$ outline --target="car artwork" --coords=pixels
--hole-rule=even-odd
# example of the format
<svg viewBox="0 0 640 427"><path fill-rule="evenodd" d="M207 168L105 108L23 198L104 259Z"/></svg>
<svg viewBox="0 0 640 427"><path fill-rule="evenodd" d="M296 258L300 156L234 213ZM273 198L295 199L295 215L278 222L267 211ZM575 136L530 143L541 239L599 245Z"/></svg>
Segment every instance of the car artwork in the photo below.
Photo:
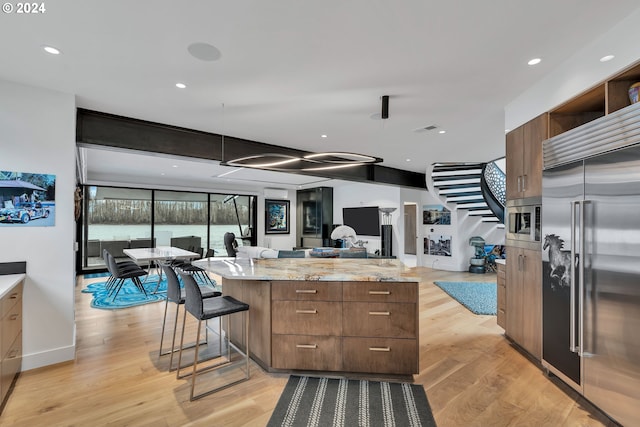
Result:
<svg viewBox="0 0 640 427"><path fill-rule="evenodd" d="M0 222L20 222L25 224L32 220L42 218L47 218L50 213L49 209L43 207L41 203L37 202L33 203L29 202L19 203L14 208L4 208L0 209Z"/></svg>

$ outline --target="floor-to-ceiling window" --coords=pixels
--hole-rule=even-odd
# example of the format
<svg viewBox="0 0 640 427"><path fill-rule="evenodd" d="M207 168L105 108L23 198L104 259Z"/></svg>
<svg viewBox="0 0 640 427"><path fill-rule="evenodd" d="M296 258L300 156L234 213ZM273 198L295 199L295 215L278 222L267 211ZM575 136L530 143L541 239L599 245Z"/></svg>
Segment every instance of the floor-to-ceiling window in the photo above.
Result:
<svg viewBox="0 0 640 427"><path fill-rule="evenodd" d="M164 246L173 246L206 254L208 249L213 249L216 256L226 256L223 240L225 232L233 232L237 237L238 245L256 244L255 224L256 218L256 196L246 195L171 191L97 186L85 186L85 206L83 218L83 231L80 246L82 253L82 270L104 267L102 253L105 248L117 258L125 257L124 249Z"/></svg>
<svg viewBox="0 0 640 427"><path fill-rule="evenodd" d="M255 196L211 194L210 209L211 214L210 219L211 247L219 254L226 255L223 239L225 233L230 232L235 234L238 245L250 245L254 238L255 232L254 220L255 216Z"/></svg>
<svg viewBox="0 0 640 427"><path fill-rule="evenodd" d="M123 250L130 247L132 242L139 247L148 247L152 245L151 238L152 194L151 190L94 186L86 186L85 191L85 211L83 249L84 267L99 266L105 266L101 255L105 248L116 257L120 258L125 256Z"/></svg>
<svg viewBox="0 0 640 427"><path fill-rule="evenodd" d="M157 246L171 246L198 252L205 249L207 245L208 203L208 194L204 193L179 192L174 191L155 191L154 202L154 234Z"/></svg>

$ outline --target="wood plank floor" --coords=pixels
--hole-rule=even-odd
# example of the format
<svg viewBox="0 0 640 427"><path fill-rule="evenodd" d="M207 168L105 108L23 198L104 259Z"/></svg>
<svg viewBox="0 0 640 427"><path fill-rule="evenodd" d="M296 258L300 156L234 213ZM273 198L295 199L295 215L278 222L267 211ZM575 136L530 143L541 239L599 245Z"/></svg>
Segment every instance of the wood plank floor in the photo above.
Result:
<svg viewBox="0 0 640 427"><path fill-rule="evenodd" d="M0 418L0 426L265 426L289 375L265 373L254 363L250 380L192 403L188 401L189 385L188 380L176 380L174 372L168 372L168 356L157 358L164 302L128 309L107 311L89 308L91 295L80 292L84 284L102 279L79 280L76 292L77 353L75 361L29 371L21 374ZM420 289L420 373L413 379L424 386L439 427L475 426L614 426L579 395L547 377L539 369L510 345L497 325L495 316L478 316L471 313L434 285L433 280L495 281L495 274L477 275L418 268L422 278Z"/></svg>

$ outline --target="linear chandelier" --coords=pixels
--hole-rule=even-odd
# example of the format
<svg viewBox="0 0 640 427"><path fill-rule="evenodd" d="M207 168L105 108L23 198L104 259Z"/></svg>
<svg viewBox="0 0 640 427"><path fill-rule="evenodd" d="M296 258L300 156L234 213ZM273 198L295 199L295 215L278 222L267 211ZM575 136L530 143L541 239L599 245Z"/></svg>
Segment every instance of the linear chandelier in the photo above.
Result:
<svg viewBox="0 0 640 427"><path fill-rule="evenodd" d="M318 153L313 153L301 156L293 156L284 154L272 153L258 154L221 162L220 165L227 166L242 167L294 172L299 171L309 172L327 170L347 168L371 164L380 163L383 159L376 157L361 154L344 152L322 152Z"/></svg>

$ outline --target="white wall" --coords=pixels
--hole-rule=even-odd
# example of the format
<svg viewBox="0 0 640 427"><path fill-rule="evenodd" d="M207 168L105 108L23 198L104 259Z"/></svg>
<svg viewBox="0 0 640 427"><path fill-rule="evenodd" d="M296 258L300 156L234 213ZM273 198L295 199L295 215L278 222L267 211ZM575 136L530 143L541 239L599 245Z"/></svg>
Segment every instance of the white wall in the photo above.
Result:
<svg viewBox="0 0 640 427"><path fill-rule="evenodd" d="M558 67L551 71L546 77L523 93L505 107L505 129L513 129L542 113L550 110L586 90L600 83L640 59L640 51L637 44L640 39L640 8L593 42L586 45ZM603 63L599 62L600 58L609 54L616 55L613 60Z"/></svg>
<svg viewBox="0 0 640 427"><path fill-rule="evenodd" d="M0 262L27 261L27 278L25 283L23 305L23 371L34 368L73 359L75 354L74 293L75 279L74 256L75 228L73 195L75 186L75 99L72 95L17 84L0 80L0 170L40 173L56 175L55 227L0 227L1 250Z"/></svg>
<svg viewBox="0 0 640 427"><path fill-rule="evenodd" d="M420 265L420 256L408 255L404 253L404 204L413 203L417 205L418 217L417 224L418 241L421 242L421 206L429 195L426 190L410 189L384 185L338 181L333 186L333 206L334 224L343 224L342 208L347 207L376 206L381 207L393 207L398 208L391 215L391 223L393 227L392 242L392 254L408 266ZM374 252L381 249L381 236L357 236L363 240L368 241L366 245L369 252ZM419 243L416 251L420 254L421 247ZM382 225L383 218L382 214L380 220Z"/></svg>

